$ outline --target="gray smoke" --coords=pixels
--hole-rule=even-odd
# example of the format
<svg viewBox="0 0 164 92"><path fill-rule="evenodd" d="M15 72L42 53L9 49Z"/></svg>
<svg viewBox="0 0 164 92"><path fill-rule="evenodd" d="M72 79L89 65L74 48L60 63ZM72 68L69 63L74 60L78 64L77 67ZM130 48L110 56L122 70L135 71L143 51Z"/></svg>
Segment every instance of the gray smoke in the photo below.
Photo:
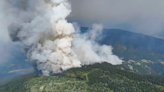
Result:
<svg viewBox="0 0 164 92"><path fill-rule="evenodd" d="M95 42L98 38L99 34L101 34L103 28L102 25L98 24L94 24L92 30L84 34L80 34L78 28L77 24L74 24L75 28L75 30L72 24L67 22L66 18L71 12L71 6L68 0L10 0L7 2L9 10L9 14L16 19L9 25L8 30L10 37L13 41L17 41L21 43L23 45L24 49L24 53L26 53L28 60L29 61L34 64L36 69L41 71L44 76L47 76L52 73L58 73L64 70L75 67L81 67L81 65L88 64L107 62L113 64L121 64L122 62L118 57L112 54L112 48L113 47L104 45L100 46L99 44Z"/></svg>

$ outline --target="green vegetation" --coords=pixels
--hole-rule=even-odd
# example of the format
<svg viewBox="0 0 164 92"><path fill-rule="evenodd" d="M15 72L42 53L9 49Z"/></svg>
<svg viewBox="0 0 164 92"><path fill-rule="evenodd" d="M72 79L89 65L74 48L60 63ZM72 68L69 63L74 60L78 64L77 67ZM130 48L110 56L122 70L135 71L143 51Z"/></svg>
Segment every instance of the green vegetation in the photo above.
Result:
<svg viewBox="0 0 164 92"><path fill-rule="evenodd" d="M124 70L118 69L121 67L119 66L114 66L110 64L106 63L101 63L103 64L97 64L86 66L81 67L83 68L76 68L70 69L61 74L54 74L48 77L37 77L32 74L28 76L31 78L24 80L14 80L17 81L16 83L19 83L19 81L23 81L19 84L17 84L17 90L14 86L13 88L12 86L15 82L11 82L7 84L11 84L7 86L2 85L3 87L0 86L0 92L164 92L164 76L155 76L141 75L131 72ZM21 79L26 79L24 78L28 75L23 75L22 77L21 75ZM18 89L22 89L24 91L18 91ZM8 91L9 88L12 91ZM126 69L125 66L124 69Z"/></svg>
<svg viewBox="0 0 164 92"><path fill-rule="evenodd" d="M37 74L33 73L29 74L21 75L20 76L14 77L10 79L11 81L4 84L0 84L0 92L25 92L27 90L26 87L25 82L33 78L37 77Z"/></svg>

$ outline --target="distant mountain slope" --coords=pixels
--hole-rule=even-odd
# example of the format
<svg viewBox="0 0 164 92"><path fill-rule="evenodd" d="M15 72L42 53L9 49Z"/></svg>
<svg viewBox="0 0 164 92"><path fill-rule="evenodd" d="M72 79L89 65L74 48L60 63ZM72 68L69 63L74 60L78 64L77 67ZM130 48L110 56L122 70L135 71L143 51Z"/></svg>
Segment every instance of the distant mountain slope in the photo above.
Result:
<svg viewBox="0 0 164 92"><path fill-rule="evenodd" d="M112 29L108 30L106 28L103 32L103 36L104 36L102 40L102 44L105 44L112 45L114 48L113 52L118 55L122 57L138 59L142 59L155 60L164 60L164 40L160 39L145 35L137 33L134 33L122 30L116 29Z"/></svg>
<svg viewBox="0 0 164 92"><path fill-rule="evenodd" d="M138 73L143 74L155 74L159 75L164 74L164 40L149 36L141 34L118 29L104 29L103 32L102 36L99 42L102 46L103 44L110 45L115 49L113 49L113 53L117 55L121 58L122 58L126 61L123 65L127 67L131 67L131 70ZM82 27L81 29L82 33L85 33L90 28ZM127 62L132 60L135 62Z"/></svg>
<svg viewBox="0 0 164 92"><path fill-rule="evenodd" d="M113 52L121 57L137 59L140 60L140 59L157 60L164 60L164 40L157 38L146 35L141 34L139 33L135 33L119 29L104 29L103 32L102 36L103 36L101 40L100 39L100 44L112 45L114 47ZM82 33L86 32L90 28L82 27L81 29Z"/></svg>

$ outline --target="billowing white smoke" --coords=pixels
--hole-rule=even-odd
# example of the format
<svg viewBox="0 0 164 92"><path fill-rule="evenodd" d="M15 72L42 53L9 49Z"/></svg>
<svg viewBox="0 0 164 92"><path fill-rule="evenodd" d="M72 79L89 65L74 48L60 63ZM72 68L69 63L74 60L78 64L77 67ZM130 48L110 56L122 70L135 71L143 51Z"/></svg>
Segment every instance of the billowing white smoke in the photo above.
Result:
<svg viewBox="0 0 164 92"><path fill-rule="evenodd" d="M106 62L110 63L114 65L120 64L122 63L122 59L121 61L117 56L113 55L112 51L112 47L110 46L97 44L99 43L95 41L97 41L101 40L101 36L103 28L104 27L100 24L93 24L92 29L87 32L83 34L78 33L80 32L79 28L80 29L77 24L78 23L73 23L76 30L75 37L73 43L73 49L77 55L79 60L83 63L81 64L90 64L97 63Z"/></svg>
<svg viewBox="0 0 164 92"><path fill-rule="evenodd" d="M15 8L13 4L13 9L10 11L14 11L15 15L16 15L15 18L20 17L11 24L8 29L9 30L9 34L13 41L19 41L24 47L24 51L27 55L28 61L30 61L36 64L37 68L37 70L41 70L43 75L47 76L52 73L57 73L70 68L77 67L81 67L82 64L91 64L100 62L100 63L105 61L114 64L121 64L122 62L117 56L113 55L112 54L112 47L110 46L103 45L101 46L97 43L95 41L101 33L102 29L103 29L101 25L98 25L94 24L92 30L84 34L81 34L78 32L75 33L75 37L74 34L75 30L72 24L67 22L65 19L71 12L71 7L68 1L69 0L15 0L17 1L21 1L18 3L24 4L25 7L20 9L21 5L19 8ZM31 5L31 1L33 4L35 1L35 5ZM72 47L72 42L73 42L73 46ZM73 40L73 36L75 39Z"/></svg>

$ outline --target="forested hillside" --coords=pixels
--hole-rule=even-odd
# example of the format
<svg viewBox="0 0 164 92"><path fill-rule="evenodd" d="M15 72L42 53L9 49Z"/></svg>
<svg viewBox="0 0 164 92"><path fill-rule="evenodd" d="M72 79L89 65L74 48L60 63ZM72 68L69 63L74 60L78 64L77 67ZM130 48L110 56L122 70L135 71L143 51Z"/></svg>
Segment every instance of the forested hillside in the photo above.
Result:
<svg viewBox="0 0 164 92"><path fill-rule="evenodd" d="M38 77L34 74L25 75L21 76L9 83L0 86L0 92L25 92L25 90L28 92L78 92L163 92L164 90L164 77L162 76L146 76L137 74L123 70L119 69L120 66L114 66L110 64L106 63L101 63L103 64L97 64L86 66L81 67L83 68L77 68L71 69L60 74L55 74L48 77Z"/></svg>

